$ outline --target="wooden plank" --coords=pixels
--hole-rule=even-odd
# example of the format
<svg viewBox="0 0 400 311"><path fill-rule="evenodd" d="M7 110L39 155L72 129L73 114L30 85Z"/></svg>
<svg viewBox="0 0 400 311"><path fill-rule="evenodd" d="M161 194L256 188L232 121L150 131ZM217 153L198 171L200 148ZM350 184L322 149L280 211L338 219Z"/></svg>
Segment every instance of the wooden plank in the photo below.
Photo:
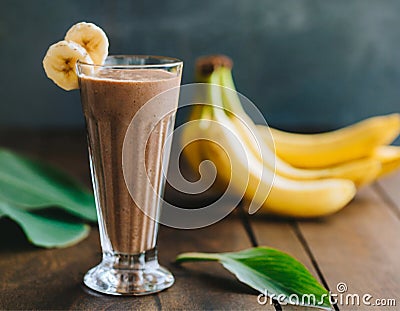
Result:
<svg viewBox="0 0 400 311"><path fill-rule="evenodd" d="M276 248L285 252L294 257L306 266L316 279L320 281L312 262L309 257L296 234L293 222L288 222L280 220L257 216L251 217L252 225L260 245ZM282 306L282 310L292 311L296 310L300 311L304 310L304 307L286 305Z"/></svg>
<svg viewBox="0 0 400 311"><path fill-rule="evenodd" d="M85 272L100 261L101 257L97 229L93 230L87 239L75 246L63 249L53 249L49 250L36 248L28 244L20 229L13 222L2 219L0 227L0 243L1 247L0 264L0 282L1 286L0 309L84 309L95 310L131 308L133 304L136 308L158 308L153 296L145 297L129 301L124 299L99 295L88 289L82 283L82 279Z"/></svg>
<svg viewBox="0 0 400 311"><path fill-rule="evenodd" d="M336 287L338 283L342 282L346 283L348 291L343 294L357 294L361 296L368 293L373 296L372 301L377 298L394 298L400 303L399 295L400 291L400 268L398 261L400 254L400 230L399 221L384 201L371 186L361 190L354 201L341 212L319 221L299 222L299 227L314 255L320 268L327 280L328 284L332 291L337 293ZM364 306L358 308L372 310L394 310L393 307ZM339 304L340 310L354 310L359 307Z"/></svg>
<svg viewBox="0 0 400 311"><path fill-rule="evenodd" d="M393 207L395 212L400 219L400 172L396 172L385 177L381 179L376 183L376 187L379 192L381 192L382 196L386 199L387 203Z"/></svg>
<svg viewBox="0 0 400 311"><path fill-rule="evenodd" d="M160 260L176 275L176 284L168 292L159 294L161 303L166 309L191 310L208 309L225 310L229 309L242 310L275 310L272 306L258 305L257 300L257 292L236 280L234 276L224 269L217 262L203 263L189 263L179 266L174 265L172 261L178 253L190 251L219 252L237 251L250 247L248 238L238 218L232 215L216 224L202 229L192 230L179 230L168 228L163 228L160 233Z"/></svg>

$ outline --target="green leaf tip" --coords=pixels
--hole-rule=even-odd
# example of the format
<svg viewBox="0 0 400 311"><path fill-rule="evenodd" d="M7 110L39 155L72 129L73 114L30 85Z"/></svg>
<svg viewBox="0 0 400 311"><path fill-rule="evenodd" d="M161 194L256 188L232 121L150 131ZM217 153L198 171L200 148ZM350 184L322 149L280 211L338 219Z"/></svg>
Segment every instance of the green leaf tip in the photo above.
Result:
<svg viewBox="0 0 400 311"><path fill-rule="evenodd" d="M58 247L59 248L71 246L81 241L87 237L90 231L90 226L80 223L73 223L65 221L61 219L48 218L41 215L37 215L21 209L4 202L0 202L0 214L7 216L18 224L19 224L29 241L36 246L48 248Z"/></svg>
<svg viewBox="0 0 400 311"><path fill-rule="evenodd" d="M5 149L0 149L0 217L8 217L14 221L21 227L27 238L34 245L47 248L58 247L66 247L77 243L87 237L90 231L90 227L70 215L89 221L95 222L97 218L93 194L79 184L66 174L57 169L39 161L27 158ZM59 213L57 217L51 215L51 210L45 209L49 207L60 209L68 213Z"/></svg>
<svg viewBox="0 0 400 311"><path fill-rule="evenodd" d="M58 207L76 216L90 221L95 222L97 219L93 195L66 174L55 168L41 162L24 157L5 149L0 149L0 201L11 203L27 210L33 210L46 207Z"/></svg>
<svg viewBox="0 0 400 311"><path fill-rule="evenodd" d="M329 298L329 293L312 275L304 265L286 253L273 248L261 246L236 252L220 253L216 254L204 253L184 253L177 256L176 261L180 263L191 261L219 261L223 267L235 275L241 282L270 297L284 297L281 302L311 307L316 307L328 310L332 310ZM297 297L296 303L293 302L293 297Z"/></svg>

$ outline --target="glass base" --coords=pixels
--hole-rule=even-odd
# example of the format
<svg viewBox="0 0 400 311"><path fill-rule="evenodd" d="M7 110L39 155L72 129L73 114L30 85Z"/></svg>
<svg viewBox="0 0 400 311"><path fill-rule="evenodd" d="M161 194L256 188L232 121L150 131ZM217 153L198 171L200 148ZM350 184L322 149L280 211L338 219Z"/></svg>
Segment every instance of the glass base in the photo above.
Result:
<svg viewBox="0 0 400 311"><path fill-rule="evenodd" d="M169 271L158 264L156 248L136 255L122 254L110 254L104 253L102 262L87 272L84 278L85 285L94 290L105 294L116 295L145 295L155 293L171 287L174 282L174 277Z"/></svg>

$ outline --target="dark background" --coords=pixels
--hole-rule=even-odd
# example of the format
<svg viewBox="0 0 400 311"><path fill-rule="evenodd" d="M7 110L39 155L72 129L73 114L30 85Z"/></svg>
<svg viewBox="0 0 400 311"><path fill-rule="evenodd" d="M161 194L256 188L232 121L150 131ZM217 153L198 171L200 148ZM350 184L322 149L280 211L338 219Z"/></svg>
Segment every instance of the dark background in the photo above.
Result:
<svg viewBox="0 0 400 311"><path fill-rule="evenodd" d="M46 78L41 64L43 56L50 44L62 39L67 29L77 21L91 21L102 27L110 38L110 54L152 54L172 56L183 59L185 64L183 83L193 82L193 66L196 56L212 53L224 53L232 57L235 63L234 74L238 90L255 102L272 126L294 130L325 130L349 124L368 116L400 111L400 0L337 0L333 1L313 0L209 0L141 1L137 0L91 1L74 0L62 1L47 0L43 1L2 0L0 14L0 62L2 71L0 81L0 127L57 128L83 128L84 124L80 106L78 91L66 92L59 88Z"/></svg>

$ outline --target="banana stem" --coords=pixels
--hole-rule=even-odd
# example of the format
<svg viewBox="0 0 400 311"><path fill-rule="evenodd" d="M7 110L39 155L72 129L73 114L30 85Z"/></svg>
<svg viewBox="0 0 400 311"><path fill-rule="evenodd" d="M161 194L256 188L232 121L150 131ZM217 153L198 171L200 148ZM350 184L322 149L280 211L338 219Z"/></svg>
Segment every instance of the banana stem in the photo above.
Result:
<svg viewBox="0 0 400 311"><path fill-rule="evenodd" d="M203 118L209 116L213 111L215 107L224 108L221 91L220 84L221 86L220 79L220 74L219 69L214 70L208 75L203 75L200 73L197 74L197 81L204 83L211 84L207 89L208 94L207 95L208 100L202 108L202 112L201 117Z"/></svg>
<svg viewBox="0 0 400 311"><path fill-rule="evenodd" d="M191 120L204 119L211 119L213 111L213 105L214 101L221 102L218 98L218 94L215 94L215 87L207 87L207 92L208 92L207 96L208 100L200 99L204 97L201 95L199 95L199 101L198 99L199 104L196 104L192 109L191 115L189 119ZM219 78L215 72L215 71L210 72L212 73L204 74L198 67L195 74L196 78L195 81L199 83L212 84L219 84Z"/></svg>
<svg viewBox="0 0 400 311"><path fill-rule="evenodd" d="M225 67L220 67L220 78L221 84L224 88L222 92L224 101L224 107L229 110L236 113L245 113L245 112L240 101L240 99L236 90L232 75L232 73L230 69Z"/></svg>
<svg viewBox="0 0 400 311"><path fill-rule="evenodd" d="M215 107L215 106L219 108L225 108L222 96L220 78L220 70L216 69L218 70L214 70L210 76L210 84L214 84L208 88L210 93L209 92L210 98L210 104Z"/></svg>
<svg viewBox="0 0 400 311"><path fill-rule="evenodd" d="M200 73L197 74L197 81L200 82L212 84L222 86L222 88L214 87L213 86L209 88L209 97L212 105L216 106L221 107L230 112L240 113L244 113L244 110L241 104L240 99L236 91L232 75L230 68L221 66L213 69L213 70L209 75L205 76Z"/></svg>
<svg viewBox="0 0 400 311"><path fill-rule="evenodd" d="M207 103L215 107L222 108L225 113L244 114L245 112L243 108L239 97L236 90L231 71L232 65L232 61L225 56L221 55L210 56L199 59L196 69L196 81L199 82L217 85L223 87L211 86L208 89L208 94L209 102Z"/></svg>

